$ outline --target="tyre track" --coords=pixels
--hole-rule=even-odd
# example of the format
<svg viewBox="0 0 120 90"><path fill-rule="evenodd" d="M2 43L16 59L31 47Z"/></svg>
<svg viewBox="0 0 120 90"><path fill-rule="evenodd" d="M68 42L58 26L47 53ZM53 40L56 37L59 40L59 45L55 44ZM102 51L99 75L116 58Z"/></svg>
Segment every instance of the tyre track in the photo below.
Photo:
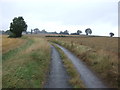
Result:
<svg viewBox="0 0 120 90"><path fill-rule="evenodd" d="M81 79L84 83L87 88L107 88L104 84L91 70L78 58L65 48L57 44L56 44L60 49L61 47L61 49L67 56L72 62L76 68L79 73L81 77Z"/></svg>
<svg viewBox="0 0 120 90"><path fill-rule="evenodd" d="M68 82L69 78L69 76L68 76L66 71L63 65L62 61L58 52L54 46L51 46L52 52L51 59L51 63L50 72L47 83L46 82L45 88L71 88L71 87Z"/></svg>

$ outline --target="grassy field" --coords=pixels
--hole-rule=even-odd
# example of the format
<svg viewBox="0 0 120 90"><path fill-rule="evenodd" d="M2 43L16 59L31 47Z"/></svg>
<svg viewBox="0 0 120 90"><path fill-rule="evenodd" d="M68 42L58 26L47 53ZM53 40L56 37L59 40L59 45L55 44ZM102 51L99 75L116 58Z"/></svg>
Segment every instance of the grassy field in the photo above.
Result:
<svg viewBox="0 0 120 90"><path fill-rule="evenodd" d="M49 69L48 69L50 61L50 48L48 43L45 39L41 38L33 37L27 37L25 36L21 38L12 39L8 38L5 37L7 36L3 36L3 45L2 45L4 49L3 50L3 56L2 63L3 61L2 70L3 70L2 75L2 84L3 88L42 88L46 80L46 76Z"/></svg>
<svg viewBox="0 0 120 90"><path fill-rule="evenodd" d="M2 57L2 62L3 66L2 71L3 69L2 78L2 82L3 88L11 88L9 87L16 88L39 88L43 87L45 83L50 61L50 48L48 40L59 44L70 50L72 52L87 64L93 71L97 72L96 74L101 78L111 87L117 87L119 82L118 81L118 54L120 54L120 52L118 52L118 42L118 38L102 37L75 37L44 37L44 35L40 36L41 35L26 35L28 36L24 36L21 38L7 38L7 36L2 36ZM57 49L61 55L61 59L62 57L65 66L70 76L71 77L70 82L74 87L85 87L79 79L78 80L79 76L76 71L72 64L61 50Z"/></svg>
<svg viewBox="0 0 120 90"><path fill-rule="evenodd" d="M71 51L77 56L85 62L90 68L96 72L97 72L98 76L102 78L107 84L108 82L109 87L118 87L118 38L102 37L47 37L48 40L59 44L65 47Z"/></svg>

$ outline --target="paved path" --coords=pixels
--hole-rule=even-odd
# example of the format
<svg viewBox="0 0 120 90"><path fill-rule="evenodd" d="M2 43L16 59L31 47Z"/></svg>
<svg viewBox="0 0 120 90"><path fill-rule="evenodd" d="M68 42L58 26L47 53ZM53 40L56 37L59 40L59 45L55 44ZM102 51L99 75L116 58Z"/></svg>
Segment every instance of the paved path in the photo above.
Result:
<svg viewBox="0 0 120 90"><path fill-rule="evenodd" d="M49 78L47 84L46 83L45 88L70 88L72 87L68 84L68 80L69 78L65 69L63 65L62 61L58 52L55 48L56 47L51 46L52 51L51 66Z"/></svg>
<svg viewBox="0 0 120 90"><path fill-rule="evenodd" d="M106 87L103 83L90 69L78 58L69 51L63 47L57 44L56 44L60 49L61 47L62 52L63 50L64 52L72 62L81 76L81 78L87 88L106 88Z"/></svg>

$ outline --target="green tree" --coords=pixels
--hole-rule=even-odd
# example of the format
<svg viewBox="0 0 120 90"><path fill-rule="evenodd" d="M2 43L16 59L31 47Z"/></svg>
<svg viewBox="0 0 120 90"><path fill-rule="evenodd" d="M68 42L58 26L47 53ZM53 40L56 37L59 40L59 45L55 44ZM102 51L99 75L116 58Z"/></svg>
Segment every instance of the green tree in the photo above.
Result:
<svg viewBox="0 0 120 90"><path fill-rule="evenodd" d="M13 33L9 36L12 37L21 37L22 36L22 32L27 30L27 25L23 18L24 17L17 17L19 18L15 17L13 20L14 21L10 23L10 31Z"/></svg>
<svg viewBox="0 0 120 90"><path fill-rule="evenodd" d="M111 32L110 34L109 32L110 37L113 37L114 35L115 34Z"/></svg>
<svg viewBox="0 0 120 90"><path fill-rule="evenodd" d="M91 34L92 34L92 30L89 28L88 27L85 31L86 35Z"/></svg>
<svg viewBox="0 0 120 90"><path fill-rule="evenodd" d="M63 34L69 35L69 34L68 30L65 30Z"/></svg>
<svg viewBox="0 0 120 90"><path fill-rule="evenodd" d="M83 32L81 30L77 30L77 34L79 35Z"/></svg>

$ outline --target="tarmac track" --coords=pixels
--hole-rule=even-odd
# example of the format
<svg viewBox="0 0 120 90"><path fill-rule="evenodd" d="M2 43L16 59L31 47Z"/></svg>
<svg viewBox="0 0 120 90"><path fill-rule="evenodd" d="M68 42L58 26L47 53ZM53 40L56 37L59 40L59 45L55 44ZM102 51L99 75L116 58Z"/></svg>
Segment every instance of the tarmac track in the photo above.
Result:
<svg viewBox="0 0 120 90"><path fill-rule="evenodd" d="M81 60L75 56L75 55L65 48L57 44L56 44L67 56L72 62L74 66L75 66L81 77L81 79L87 88L107 88L101 80L87 67L82 61L83 60Z"/></svg>
<svg viewBox="0 0 120 90"><path fill-rule="evenodd" d="M51 46L51 51L52 49L51 54L51 64L50 71L47 83L46 82L45 88L71 88L71 87L68 82L69 78L69 76L68 76L66 71L63 65L62 61L58 52L54 46Z"/></svg>

